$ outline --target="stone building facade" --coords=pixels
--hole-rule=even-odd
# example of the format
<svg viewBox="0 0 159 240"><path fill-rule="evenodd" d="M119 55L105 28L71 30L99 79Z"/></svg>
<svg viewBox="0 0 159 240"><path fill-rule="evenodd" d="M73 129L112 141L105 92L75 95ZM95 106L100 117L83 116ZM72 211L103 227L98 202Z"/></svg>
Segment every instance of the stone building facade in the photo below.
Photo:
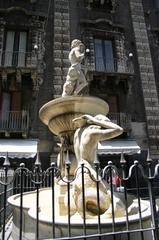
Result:
<svg viewBox="0 0 159 240"><path fill-rule="evenodd" d="M0 3L0 77L1 99L1 122L0 131L2 141L4 138L17 139L38 139L38 149L40 153L42 162L44 168L49 165L50 160L56 159L56 154L58 150L56 143L58 141L39 120L38 113L41 106L48 101L61 96L63 83L64 83L69 65L68 56L70 48L70 43L73 39L78 38L84 42L86 49L85 67L87 68L86 74L89 85L89 95L96 96L101 98L108 102L110 108L109 117L114 121L120 124L124 129L123 139L135 139L143 152L149 148L152 159L157 159L159 155L159 98L158 100L159 86L158 62L159 56L159 39L158 18L159 5L158 1L144 0L124 0L120 1L116 0L34 0L20 1L2 0ZM12 127L16 118L23 119L23 125L18 128L17 126ZM7 111L9 113L11 124L9 127L3 124L9 118L3 113Z"/></svg>

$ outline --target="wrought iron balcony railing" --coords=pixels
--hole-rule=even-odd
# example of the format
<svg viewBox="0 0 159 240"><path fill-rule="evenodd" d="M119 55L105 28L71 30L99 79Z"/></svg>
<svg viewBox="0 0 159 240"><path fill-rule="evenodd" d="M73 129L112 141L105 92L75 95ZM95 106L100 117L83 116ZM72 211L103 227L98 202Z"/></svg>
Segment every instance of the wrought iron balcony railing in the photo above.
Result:
<svg viewBox="0 0 159 240"><path fill-rule="evenodd" d="M1 51L0 54L0 66L7 67L23 67L28 68L33 67L33 68L37 66L37 53L35 52L31 52L9 51Z"/></svg>
<svg viewBox="0 0 159 240"><path fill-rule="evenodd" d="M114 73L129 74L133 74L134 70L133 69L133 64L132 60L125 57L121 58L114 58L108 59L97 57L95 57L95 70L98 72ZM92 63L91 64L90 59L88 59L88 68L91 67Z"/></svg>
<svg viewBox="0 0 159 240"><path fill-rule="evenodd" d="M20 111L6 111L0 112L0 132L4 132L13 133L11 132L18 133L27 133L27 132L29 128L29 115L28 111L24 110Z"/></svg>

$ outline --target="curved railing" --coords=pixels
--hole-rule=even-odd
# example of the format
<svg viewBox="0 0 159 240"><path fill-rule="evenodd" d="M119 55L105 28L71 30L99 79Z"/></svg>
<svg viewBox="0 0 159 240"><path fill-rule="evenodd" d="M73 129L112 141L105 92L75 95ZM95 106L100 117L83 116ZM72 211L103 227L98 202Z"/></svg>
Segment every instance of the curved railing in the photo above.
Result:
<svg viewBox="0 0 159 240"><path fill-rule="evenodd" d="M7 199L8 195L7 192L10 185L12 185L12 189L11 194L19 193L20 201L20 210L19 219L15 220L20 222L19 235L19 239L23 239L23 223L24 219L22 214L23 208L23 200L24 192L33 190L36 195L36 206L33 208L36 209L36 216L35 221L36 226L35 239L41 239L39 235L40 222L39 219L39 193L41 188L49 186L52 192L51 197L52 206L49 207L52 214L52 239L106 239L110 237L113 239L121 239L122 237L129 240L134 239L134 234L138 233L138 239L147 239L147 234L151 232L151 240L159 240L157 208L156 207L157 192L157 188L155 188L155 183L159 176L159 162L154 167L149 156L145 162L146 168L141 165L137 160L127 170L127 164L124 157L121 153L120 168L117 168L112 162L108 162L104 169L100 169L100 165L97 159L94 163L94 169L97 176L92 178L91 173L85 164L82 162L76 170L73 177L70 178L70 171L71 163L68 158L65 164L65 177L55 163L52 163L48 170L42 171L40 162L36 160L34 170L32 171L26 168L24 164L21 164L15 171L10 179L8 173L10 163L6 159L0 177L0 185L2 190L0 196L3 201L0 212L2 233L1 238L3 240L5 239L6 231L5 227L7 216ZM111 228L109 229L101 230L102 223L101 218L100 211L97 211L97 224L96 233L90 234L87 233L87 226L85 199L85 173L87 172L96 185L97 209L100 209L100 189L99 185L102 180L106 181L109 187L111 197L112 215ZM81 233L78 237L72 234L72 228L74 224L71 220L71 204L70 197L71 185L76 179L80 170L81 175L81 179L83 206L83 221ZM56 234L56 222L55 220L56 216L55 201L54 203L56 193L55 184L58 179L64 183L67 189L67 215L66 219L67 223L67 236L59 238ZM121 230L118 228L114 210L114 193L122 191L125 204L125 221ZM131 223L128 211L128 196L131 192L136 196L138 212L138 226L134 229L130 228ZM142 210L142 198L146 196L150 206L150 224L145 226L143 223ZM143 179L145 183L145 189L141 185L141 179ZM129 188L129 181L133 182L132 188ZM144 190L144 196L142 193Z"/></svg>

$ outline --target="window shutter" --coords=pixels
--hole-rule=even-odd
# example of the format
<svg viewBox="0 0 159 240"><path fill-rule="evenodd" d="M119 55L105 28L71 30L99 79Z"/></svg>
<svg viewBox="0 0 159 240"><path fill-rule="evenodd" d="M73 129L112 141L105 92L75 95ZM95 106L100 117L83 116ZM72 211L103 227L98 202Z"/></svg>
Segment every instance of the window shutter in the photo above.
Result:
<svg viewBox="0 0 159 240"><path fill-rule="evenodd" d="M108 40L105 40L104 43L105 47L104 45L105 53L105 68L107 72L114 72L114 61L113 52L112 41Z"/></svg>
<svg viewBox="0 0 159 240"><path fill-rule="evenodd" d="M6 66L12 66L13 50L14 44L14 40L15 32L13 31L9 31L7 32L6 41L5 53L4 64Z"/></svg>
<svg viewBox="0 0 159 240"><path fill-rule="evenodd" d="M102 40L98 39L95 39L95 57L96 71L100 71L103 72L105 71L104 62L103 53Z"/></svg>
<svg viewBox="0 0 159 240"><path fill-rule="evenodd" d="M19 40L19 44L18 59L18 66L21 67L25 66L25 59L26 51L27 37L27 33L25 32L20 32Z"/></svg>

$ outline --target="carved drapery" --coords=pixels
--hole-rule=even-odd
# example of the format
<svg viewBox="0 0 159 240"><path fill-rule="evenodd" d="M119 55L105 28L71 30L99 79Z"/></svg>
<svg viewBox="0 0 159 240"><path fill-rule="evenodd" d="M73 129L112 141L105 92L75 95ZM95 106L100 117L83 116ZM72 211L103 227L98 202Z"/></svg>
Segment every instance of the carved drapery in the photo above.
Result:
<svg viewBox="0 0 159 240"><path fill-rule="evenodd" d="M33 83L33 91L38 91L40 86L43 82L43 75L42 74L38 74L38 72L37 71L33 71L31 72L31 76Z"/></svg>

